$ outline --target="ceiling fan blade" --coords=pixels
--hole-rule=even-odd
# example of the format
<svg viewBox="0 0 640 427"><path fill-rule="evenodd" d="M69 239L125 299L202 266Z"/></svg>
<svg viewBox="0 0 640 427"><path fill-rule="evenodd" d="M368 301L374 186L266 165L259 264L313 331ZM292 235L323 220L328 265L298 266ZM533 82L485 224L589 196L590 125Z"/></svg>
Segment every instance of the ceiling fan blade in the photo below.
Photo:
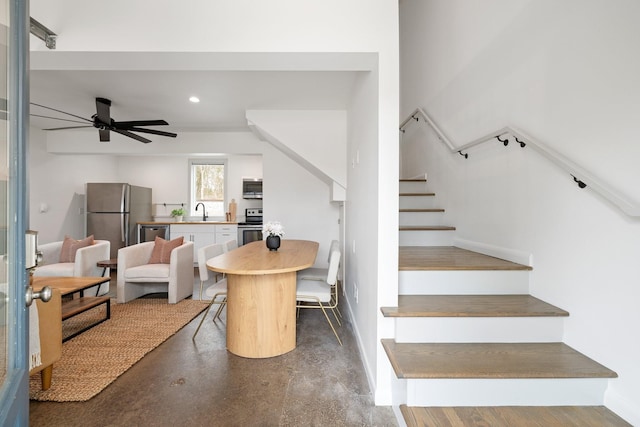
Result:
<svg viewBox="0 0 640 427"><path fill-rule="evenodd" d="M115 121L111 124L114 126L123 129L130 129L131 127L144 126L154 126L169 125L165 120L141 120L139 121Z"/></svg>
<svg viewBox="0 0 640 427"><path fill-rule="evenodd" d="M130 128L128 128L125 130L152 134L163 136L170 137L175 137L178 135L175 133L161 131L153 129L149 129L134 127Z"/></svg>
<svg viewBox="0 0 640 427"><path fill-rule="evenodd" d="M77 120L73 120L60 118L42 115L36 114L30 114L31 116L44 118L57 120L70 122L77 123L85 123Z"/></svg>
<svg viewBox="0 0 640 427"><path fill-rule="evenodd" d="M111 101L107 99L103 98L96 98L96 109L97 113L96 115L98 120L103 123L107 124L111 123L110 111Z"/></svg>
<svg viewBox="0 0 640 427"><path fill-rule="evenodd" d="M64 114L81 119L82 120L93 123L93 121L89 119L73 114L65 112L64 111L49 107L39 104L31 102L30 104L33 105L50 110L58 112ZM59 119L62 120L64 119Z"/></svg>
<svg viewBox="0 0 640 427"><path fill-rule="evenodd" d="M135 134L126 130L118 129L113 129L114 132L124 135L137 140L144 143L148 143L152 141L150 140Z"/></svg>
<svg viewBox="0 0 640 427"><path fill-rule="evenodd" d="M63 130L68 129L87 128L91 128L94 126L90 125L85 125L87 126L74 126L66 127L50 128L46 128L42 130Z"/></svg>

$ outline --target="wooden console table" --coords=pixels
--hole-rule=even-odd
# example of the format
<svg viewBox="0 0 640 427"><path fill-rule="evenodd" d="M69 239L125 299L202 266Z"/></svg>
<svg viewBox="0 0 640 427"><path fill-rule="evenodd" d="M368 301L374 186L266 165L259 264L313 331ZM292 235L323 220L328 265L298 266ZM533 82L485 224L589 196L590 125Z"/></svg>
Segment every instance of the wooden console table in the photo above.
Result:
<svg viewBox="0 0 640 427"><path fill-rule="evenodd" d="M56 277L34 276L32 284L34 291L39 291L45 286L49 286L60 291L62 297L70 295L78 294L78 298L67 299L63 299L62 304L62 321L66 320L103 304L106 304L106 317L79 330L66 337L63 338L63 342L70 339L110 318L110 298L107 296L84 296L84 291L89 288L100 285L111 280L107 277Z"/></svg>
<svg viewBox="0 0 640 427"><path fill-rule="evenodd" d="M213 271L227 274L227 348L231 353L248 358L265 358L281 355L294 349L296 345L296 272L314 264L319 244L317 242L298 240L283 240L278 251L268 251L264 241L255 241L207 261L207 268Z"/></svg>

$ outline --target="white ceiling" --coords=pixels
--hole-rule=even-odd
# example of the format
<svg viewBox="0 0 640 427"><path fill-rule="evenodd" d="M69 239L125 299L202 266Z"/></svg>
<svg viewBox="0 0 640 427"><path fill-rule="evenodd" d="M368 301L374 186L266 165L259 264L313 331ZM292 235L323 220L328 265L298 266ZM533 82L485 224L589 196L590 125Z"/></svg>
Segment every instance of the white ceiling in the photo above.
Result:
<svg viewBox="0 0 640 427"><path fill-rule="evenodd" d="M97 70L33 69L30 73L30 101L90 119L95 112L95 97L102 97L112 100L111 115L115 121L157 119L165 119L170 125L155 128L172 132L189 131L215 131L248 130L244 112L249 109L285 110L290 109L346 109L351 96L357 73L353 71L290 71L150 70ZM41 129L80 125L75 123L31 116L31 125ZM75 120L73 117L31 105L31 113ZM202 102L193 105L188 99L192 95L198 96ZM147 134L152 140L161 137Z"/></svg>

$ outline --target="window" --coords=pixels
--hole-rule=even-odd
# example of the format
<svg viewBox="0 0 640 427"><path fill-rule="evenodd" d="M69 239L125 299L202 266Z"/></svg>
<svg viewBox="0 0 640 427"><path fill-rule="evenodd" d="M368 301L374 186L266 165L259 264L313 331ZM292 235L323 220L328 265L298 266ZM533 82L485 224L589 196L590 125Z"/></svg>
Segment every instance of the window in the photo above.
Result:
<svg viewBox="0 0 640 427"><path fill-rule="evenodd" d="M198 203L203 203L206 209L206 212L209 217L225 217L226 161L223 159L199 159L190 161L190 215L195 217L202 216L202 206L197 212L195 209Z"/></svg>

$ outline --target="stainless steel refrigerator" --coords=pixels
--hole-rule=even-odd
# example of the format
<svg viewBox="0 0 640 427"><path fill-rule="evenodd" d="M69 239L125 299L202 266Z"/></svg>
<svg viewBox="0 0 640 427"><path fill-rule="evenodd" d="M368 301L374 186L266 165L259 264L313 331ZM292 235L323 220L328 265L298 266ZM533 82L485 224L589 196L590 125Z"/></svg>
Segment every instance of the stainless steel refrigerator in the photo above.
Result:
<svg viewBox="0 0 640 427"><path fill-rule="evenodd" d="M152 189L150 188L136 186L125 183L86 183L86 220L87 236L93 234L95 239L102 240L109 240L111 244L111 258L116 258L119 249L137 242L136 235L138 222L152 221Z"/></svg>

